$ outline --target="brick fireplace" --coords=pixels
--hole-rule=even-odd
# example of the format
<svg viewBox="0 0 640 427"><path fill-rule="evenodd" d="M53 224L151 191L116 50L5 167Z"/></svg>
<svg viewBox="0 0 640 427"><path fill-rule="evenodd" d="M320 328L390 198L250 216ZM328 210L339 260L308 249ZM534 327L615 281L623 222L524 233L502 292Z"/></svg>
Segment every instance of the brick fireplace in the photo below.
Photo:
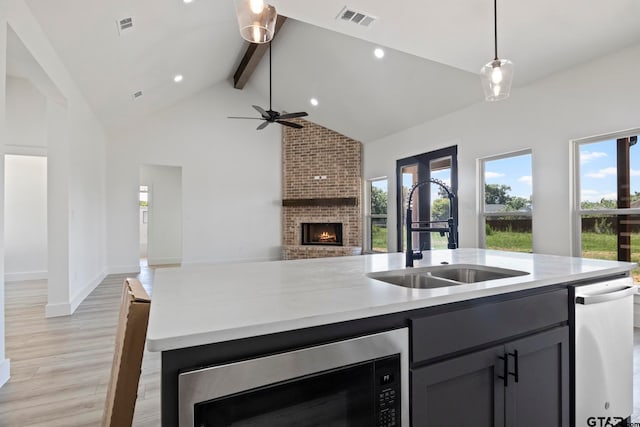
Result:
<svg viewBox="0 0 640 427"><path fill-rule="evenodd" d="M302 130L283 127L283 206L282 211L283 233L283 259L297 259L357 255L362 252L362 210L361 143L345 136L310 122L298 119L305 126Z"/></svg>

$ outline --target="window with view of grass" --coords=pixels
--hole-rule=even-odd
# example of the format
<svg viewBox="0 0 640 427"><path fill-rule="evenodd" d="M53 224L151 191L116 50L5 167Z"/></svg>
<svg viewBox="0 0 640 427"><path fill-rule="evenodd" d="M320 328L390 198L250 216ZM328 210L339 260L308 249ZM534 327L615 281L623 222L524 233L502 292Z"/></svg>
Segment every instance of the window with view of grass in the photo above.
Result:
<svg viewBox="0 0 640 427"><path fill-rule="evenodd" d="M483 179L481 195L481 225L480 246L490 249L523 252L532 252L532 158L530 150L488 158L481 160L481 175Z"/></svg>
<svg viewBox="0 0 640 427"><path fill-rule="evenodd" d="M574 253L587 258L640 262L640 149L637 145L637 131L632 134L616 134L609 137L592 138L576 141L574 154L575 174L575 204ZM632 272L635 283L640 283L640 268Z"/></svg>
<svg viewBox="0 0 640 427"><path fill-rule="evenodd" d="M370 196L369 205L369 215L367 216L368 230L368 240L369 246L368 250L371 252L388 252L387 215L387 178L374 179L369 181L369 192Z"/></svg>

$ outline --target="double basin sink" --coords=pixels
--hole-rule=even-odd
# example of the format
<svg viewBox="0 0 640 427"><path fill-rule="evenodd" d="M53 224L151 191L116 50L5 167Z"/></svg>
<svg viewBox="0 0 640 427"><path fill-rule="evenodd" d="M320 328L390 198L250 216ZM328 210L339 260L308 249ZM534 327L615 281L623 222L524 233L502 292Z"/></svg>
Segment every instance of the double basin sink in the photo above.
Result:
<svg viewBox="0 0 640 427"><path fill-rule="evenodd" d="M529 274L528 272L521 271L488 266L468 264L448 264L444 265L404 269L370 273L366 275L371 278L395 285L410 288L416 288L425 289L454 286L465 284L508 278Z"/></svg>

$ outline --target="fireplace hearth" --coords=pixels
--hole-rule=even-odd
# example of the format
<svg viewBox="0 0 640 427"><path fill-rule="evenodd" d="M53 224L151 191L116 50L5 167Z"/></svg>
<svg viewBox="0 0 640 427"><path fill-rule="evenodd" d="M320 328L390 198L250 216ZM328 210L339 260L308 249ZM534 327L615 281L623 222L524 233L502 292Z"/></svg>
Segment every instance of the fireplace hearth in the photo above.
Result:
<svg viewBox="0 0 640 427"><path fill-rule="evenodd" d="M342 223L302 223L301 244L306 245L333 246L343 246Z"/></svg>

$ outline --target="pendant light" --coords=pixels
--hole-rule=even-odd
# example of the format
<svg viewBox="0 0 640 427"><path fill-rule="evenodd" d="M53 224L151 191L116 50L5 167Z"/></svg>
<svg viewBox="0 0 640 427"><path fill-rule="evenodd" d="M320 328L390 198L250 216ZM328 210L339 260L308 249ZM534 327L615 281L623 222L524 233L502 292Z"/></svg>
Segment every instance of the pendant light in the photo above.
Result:
<svg viewBox="0 0 640 427"><path fill-rule="evenodd" d="M276 10L274 6L267 4L262 0L235 0L237 18L241 37L251 43L256 43L261 44L270 42L273 38L277 16Z"/></svg>
<svg viewBox="0 0 640 427"><path fill-rule="evenodd" d="M497 39L497 0L494 0L494 59L485 65L481 70L481 80L485 95L486 101L498 101L509 97L513 76L514 68L513 64L510 60L498 58Z"/></svg>

